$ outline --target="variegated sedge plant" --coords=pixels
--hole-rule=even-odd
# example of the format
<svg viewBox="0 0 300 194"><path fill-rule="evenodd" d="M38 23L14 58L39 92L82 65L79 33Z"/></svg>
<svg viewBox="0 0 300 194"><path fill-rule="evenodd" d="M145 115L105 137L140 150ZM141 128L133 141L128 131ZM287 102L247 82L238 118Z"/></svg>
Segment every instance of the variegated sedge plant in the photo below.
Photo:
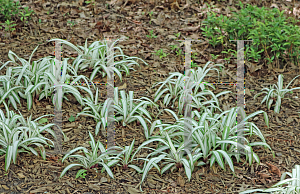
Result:
<svg viewBox="0 0 300 194"><path fill-rule="evenodd" d="M95 134L98 135L100 127L103 134L104 135L106 124L107 126L108 116L113 120L115 121L119 121L114 118L114 115L108 115L108 111L113 105L113 99L111 98L106 99L104 103L98 102L99 98L98 99L99 93L98 89L97 87L95 99L93 95L91 97L83 98L83 99L85 102L85 106L86 106L83 110L83 111L77 114L76 118L79 116L88 116L94 118L97 124L96 125Z"/></svg>
<svg viewBox="0 0 300 194"><path fill-rule="evenodd" d="M78 52L78 57L73 61L72 65L77 73L78 69L83 70L87 68L93 71L90 77L90 79L92 82L99 71L102 75L103 78L106 75L111 76L108 72L112 72L112 71L116 73L122 82L122 76L121 72L125 71L128 77L130 69L135 70L132 66L133 65L141 66L134 60L138 59L142 61L145 65L149 65L145 61L140 58L136 57L130 57L125 55L120 47L116 47L115 45L119 39L115 41L110 45L108 44L106 40L104 42L98 41L93 42L88 48L87 45L87 38L85 42L85 46L79 46L77 47L73 44L67 41L60 39L52 39L49 41L54 41L58 40L72 48ZM113 59L121 57L122 59L113 63L108 63L109 59ZM111 51L115 51L113 50L117 50L116 54L111 55Z"/></svg>
<svg viewBox="0 0 300 194"><path fill-rule="evenodd" d="M2 88L0 88L0 92L2 97L0 103L5 103L5 98L7 97L9 98L8 102L8 106L9 106L10 102L17 111L17 109L16 100L20 105L20 99L17 93L22 97L23 97L22 93L23 85L19 84L24 73L26 69L19 66L15 67L8 67L6 71L6 75L2 76L0 76L0 80L2 83ZM22 64L24 68L25 65L25 67L29 66L32 57L34 52L35 52L38 47L36 47L30 56L28 62L22 58L20 58L14 53L10 50L8 54L8 56L11 61L8 61L1 66L0 70L10 63L12 63L16 65L18 65L18 64L13 56L15 56ZM28 79L27 75L24 77ZM18 75L18 79L16 78Z"/></svg>
<svg viewBox="0 0 300 194"><path fill-rule="evenodd" d="M54 116L52 115L45 115L38 118L33 121L31 120L31 116L25 120L22 114L17 114L12 111L9 111L8 107L6 107L6 118L2 110L0 110L0 155L5 154L5 170L6 172L9 168L11 161L15 164L17 159L18 153L26 152L30 152L37 156L38 156L37 151L31 146L35 145L40 151L42 157L45 161L46 157L44 145L51 147L54 145L53 141L43 136L42 133L45 131L49 132L56 139L55 133L50 129L55 124L48 124L42 127L39 123L35 122L45 116ZM50 143L49 145L48 140Z"/></svg>
<svg viewBox="0 0 300 194"><path fill-rule="evenodd" d="M162 146L160 146L145 158L149 160L149 157L153 155L160 154L160 160L165 160L164 165L160 171L162 174L171 168L176 169L184 168L184 169L189 180L195 166L205 165L210 163L211 167L216 161L222 169L225 169L225 164L223 160L224 157L226 162L234 173L233 163L231 157L234 155L239 162L240 158L240 153L234 152L237 148L237 137L235 133L241 124L237 126L233 126L236 121L236 108L231 109L220 114L215 118L210 117L209 112L206 112L200 116L200 114L197 115L200 117L198 122L189 118L191 125L187 125L190 131L189 133L192 138L188 138L191 142L192 149L194 154L192 155L187 149L187 156L183 156L184 146L184 132L186 132L184 127L186 123L184 122L186 118L178 118L172 110L166 109L165 110L173 113L176 120L175 124L159 124L154 127L161 127L161 136L150 137L150 139L143 143L138 149L139 149L148 144L155 141L162 143ZM245 137L238 137L243 139L247 142L246 146L238 145L245 150L246 161L248 161L251 166L254 160L259 163L259 157L253 152L252 147L255 146L264 146L271 150L270 146L266 143L264 138L260 131L255 124L246 121L260 113L264 114L265 121L268 127L268 118L265 112L261 111L258 111L244 118L246 127L242 129L238 129L249 133L244 135L252 135L253 133L261 138L263 142L255 142L249 143ZM171 137L174 137L179 135L179 138L172 140ZM143 174L147 174L148 172L143 171ZM201 157L203 161L198 161ZM164 150L170 150L169 153Z"/></svg>
<svg viewBox="0 0 300 194"><path fill-rule="evenodd" d="M82 75L76 76L77 75L76 71L68 64L68 58L64 58L62 62L62 71L61 75L60 82L58 82L55 76L56 69L55 68L55 59L49 59L50 65L50 66L46 71L41 77L46 82L42 82L34 86L28 87L25 92L25 94L29 92L31 93L35 91L40 85L44 85L45 90L45 94L41 97L44 97L48 98L48 96L54 92L54 88L60 86L62 89L62 95L63 99L69 100L68 99L65 95L66 94L72 94L81 105L83 105L83 99L82 95L79 91L78 89L80 89L86 92L91 96L93 95L90 89L90 85L87 77ZM85 84L89 87L87 88L83 86L75 85L79 80L83 79ZM68 70L72 72L75 76L71 76L68 74ZM54 95L51 95L53 105L55 103L54 100ZM95 88L95 83L91 85Z"/></svg>
<svg viewBox="0 0 300 194"><path fill-rule="evenodd" d="M244 122L237 125L235 125L236 121L236 112L241 109L234 107L229 110L223 112L215 118L210 118L211 122L210 125L207 123L203 123L206 119L204 118L210 114L204 113L199 120L199 126L193 129L197 133L191 132L193 138L199 145L200 149L204 156L203 158L205 163L208 160L210 155L210 167L217 161L220 166L224 169L224 164L222 158L222 154L231 169L234 173L234 170L232 164L231 156L234 155L239 163L240 157L240 153L236 153L237 147L237 138L245 139L246 145L238 145L245 150L244 154L246 155L246 161L248 161L251 166L254 160L258 163L260 163L259 158L256 153L253 152L252 147L255 146L263 146L270 149L272 151L271 147L267 144L262 134L258 128L255 124L251 122L246 122L251 118L259 114L263 113L266 124L269 128L269 123L267 114L263 111L258 111L247 116L243 118ZM249 141L244 137L250 134L250 138L253 134L253 133L259 137L263 142L257 142L249 143ZM238 131L250 132L237 137L236 132L240 132ZM237 129L242 126L245 125L243 129ZM210 146L213 151L209 151ZM202 143L206 141L206 145ZM211 127L211 130L207 129ZM209 142L212 142L211 146ZM274 153L273 151L273 155L275 158Z"/></svg>
<svg viewBox="0 0 300 194"><path fill-rule="evenodd" d="M198 144L196 152L201 151L203 154L203 160L206 164L209 160L211 166L217 161L220 166L224 169L224 164L222 158L222 154L231 169L234 173L231 157L233 154L239 162L240 158L240 153L237 154L235 151L238 143L236 142L237 138L244 139L247 145L238 145L245 150L246 160L249 160L249 165L253 164L253 158L256 162L260 163L258 156L252 151L252 146L260 145L271 150L270 146L267 145L263 136L260 131L255 124L247 121L248 119L253 117L260 113L264 114L265 121L268 127L268 118L266 113L262 111L258 111L244 118L244 123L237 125L233 127L236 121L236 115L237 107L232 108L232 109L225 111L220 114L215 114L213 118L211 112L207 107L204 113L200 114L196 110L192 112L198 117L198 122L196 126L195 124L193 130L191 133L194 141ZM248 135L252 136L253 133L261 138L262 142L258 142L250 143L248 141L244 136ZM234 134L239 131L249 132L248 134L244 134L243 137ZM247 127L238 130L236 129L243 124ZM224 114L228 114L225 117Z"/></svg>
<svg viewBox="0 0 300 194"><path fill-rule="evenodd" d="M124 127L130 123L135 121L137 120L138 121L137 125L141 124L144 129L144 133L147 140L149 137L149 132L148 127L146 121L151 124L152 117L151 116L149 112L146 108L149 106L152 108L153 106L157 107L157 105L148 98L147 97L143 97L139 99L133 99L134 95L133 91L129 91L129 94L126 94L124 90L120 90L120 96L121 98L119 100L119 96L118 87L115 87L114 92L114 105L113 105L115 112L115 117L117 121L122 121L122 123L123 127ZM143 115L147 115L145 116L149 118L144 118Z"/></svg>
<svg viewBox="0 0 300 194"><path fill-rule="evenodd" d="M266 95L261 102L261 104L266 101L267 108L270 110L270 108L273 102L276 102L274 110L275 113L279 113L280 112L281 100L284 99L285 94L294 90L300 89L300 87L296 87L291 89L288 89L288 88L292 82L293 81L298 77L300 76L300 75L297 76L293 78L289 84L284 88L283 87L283 76L281 73L278 77L278 80L277 84L278 85L274 84L268 88L263 88L261 93L256 94L254 97L255 100L259 95L263 94L267 94ZM288 99L294 102L294 101L289 98L286 99ZM298 104L297 102L294 103ZM274 98L278 97L277 98L277 99Z"/></svg>
<svg viewBox="0 0 300 194"><path fill-rule="evenodd" d="M2 102L5 106L9 107L9 106L11 103L15 110L17 110L17 103L20 104L20 99L17 93L23 87L21 86L15 86L14 83L15 83L15 79L7 75L3 75L5 76L0 76L0 85L1 83L2 87L0 87L0 97L1 95L0 105ZM8 99L7 104L6 104L5 100Z"/></svg>
<svg viewBox="0 0 300 194"><path fill-rule="evenodd" d="M28 110L31 108L32 104L32 97L29 93L25 96L24 92L26 87L33 85L37 85L39 82L41 85L41 79L39 79L39 78L48 67L49 65L45 63L45 59L40 63L34 61L32 65L30 63L33 55L36 50L37 50L38 46L37 46L31 54L28 61L22 58L18 57L15 53L10 50L8 54L10 61L6 62L0 69L1 69L7 65L7 64L12 63L15 65L18 65L17 60L21 62L22 66L10 67L7 68L6 75L7 76L11 79L16 80L12 83L17 87L21 87L17 92L22 98L27 99L27 102ZM35 92L33 96L35 102L38 98L41 91L39 87L39 93ZM20 98L16 95L14 95L15 98Z"/></svg>
<svg viewBox="0 0 300 194"><path fill-rule="evenodd" d="M211 166L216 162L224 169L223 156L232 170L232 162L230 156L235 155L239 161L239 155L232 152L237 145L232 143L237 137L232 135L236 132L236 127L232 127L233 123L233 118L234 109L214 116L212 120L213 105L211 109L205 108L205 113L210 113L201 117L198 113L199 122L191 120L190 135L192 137L192 144L197 157L193 156L189 153L186 157L181 153L184 151L183 142L184 127L183 126L183 120L177 118L177 123L173 125L169 124L165 125L160 122L155 123L159 125L152 125L150 132L145 129L145 135L148 140L141 145L135 153L149 143L156 141L160 142L163 146L160 146L145 158L138 158L145 161L143 169L131 166L140 173L143 173L142 180L139 185L144 181L148 172L154 167L162 174L174 165L178 168L184 168L187 176L190 180L191 174L197 161L202 157L204 161L210 161ZM89 134L91 139L90 144L92 149L92 153L83 147L76 148L69 152L63 159L64 160L69 157L75 157L80 163L68 165L62 172L61 177L71 168L75 166L81 166L86 169L97 168L97 165L102 165L104 170L113 178L110 167L121 162L123 167L128 167L134 156L129 160L134 142L130 147L126 147L115 157L109 157L109 154L115 154L115 152L108 153L99 141L96 144L90 132ZM120 102L118 99L118 91L115 91L116 94L114 100L115 104L114 108L117 109L119 115L118 121L123 121L123 125L132 121L137 120L147 125L145 120L142 121L142 115L145 114L149 119L145 118L150 124L151 115L148 116L146 106L155 104L147 98L137 100L142 102L138 104L133 103L133 92L126 96L124 91L120 91L121 97ZM265 142L266 141L250 143L244 138L248 144L244 146L247 159L251 165L254 160L259 162L259 157L252 152L252 146L261 145L269 147ZM56 83L53 76L55 69L52 65L42 79ZM257 127L248 123L249 128L242 129L252 135L253 132L263 138L262 135ZM155 127L160 128L160 136L150 137ZM66 73L67 69L66 60L65 61L63 73L65 76L62 81L71 79ZM85 156L81 155L69 155L79 150L83 151ZM164 166L160 171L158 163L165 159ZM256 112L247 117L244 121L260 113ZM159 157L150 157L160 153ZM197 162L202 166L206 162ZM101 151L100 157L98 151L99 147ZM204 150L210 150L207 148L211 148L209 153ZM196 96L193 100L199 100ZM88 101L81 99L81 102ZM225 113L230 113L226 116L224 116ZM178 94L183 95L180 91ZM206 122L208 119L211 123ZM178 139L172 140L173 137ZM193 111L196 116L198 114ZM134 115L136 113L139 115ZM169 150L169 152L164 151Z"/></svg>
<svg viewBox="0 0 300 194"><path fill-rule="evenodd" d="M63 162L68 158L75 158L76 162L73 163L68 165L62 172L59 178L63 177L69 169L70 169L77 166L79 167L83 167L85 169L78 170L77 175L87 171L91 171L91 169L95 170L98 173L97 167L101 165L106 171L110 177L114 179L114 177L110 167L116 164L118 161L117 159L113 159L113 157L109 157L109 154L115 153L113 152L115 151L110 149L112 148L105 149L104 145L98 140L96 144L93 136L89 131L89 136L91 140L89 143L91 147L91 151L84 147L79 147L75 148L67 153L62 159L62 163ZM75 155L70 155L74 153L75 152L83 152L84 155L77 154Z"/></svg>
<svg viewBox="0 0 300 194"><path fill-rule="evenodd" d="M131 164L134 160L138 160L143 158L140 158L134 159L135 156L139 150L137 148L137 151L133 152L134 148L135 139L133 139L132 144L131 142L130 146L126 146L123 148L118 146L114 146L114 148L112 149L116 150L116 156L112 158L119 160L118 161L117 165L122 167L124 170L128 169L128 167L132 168L139 172L141 171L139 167L135 165Z"/></svg>
<svg viewBox="0 0 300 194"><path fill-rule="evenodd" d="M166 161L161 164L165 166L159 171L162 174L171 168L171 167L176 166L179 170L183 167L187 176L189 180L190 181L195 162L202 156L202 153L198 153L192 156L192 155L189 151L188 153L189 159L182 155L185 153L182 151L188 151L185 147L185 142L182 142L179 144L173 142L175 141L171 139L169 135L166 131L162 131L160 132L164 134L165 138L160 137L156 138L152 138L143 143L142 142L141 148L146 145L150 143L155 141L159 142L163 144L162 146L158 146L156 150L155 150L145 158L149 160L153 159L153 157L149 159L148 158L157 154L161 154L159 156L154 158L160 158L158 159L160 160L155 162L156 164L161 160ZM143 177L147 176L148 171L143 171ZM176 134L178 135L183 135L183 132L179 133ZM166 150L170 150L169 154ZM142 182L144 181L144 177L141 181ZM175 136L177 135L172 135ZM149 170L151 169L146 169Z"/></svg>
<svg viewBox="0 0 300 194"><path fill-rule="evenodd" d="M222 66L221 64L217 64L212 66L208 69L206 69L210 62L208 62L203 69L200 66L196 71L192 69L191 70L190 75L191 73L190 79L188 79L189 77L182 74L178 72L172 73L170 73L170 75L165 81L154 84L152 87L153 88L160 84L162 84L157 90L155 94L155 97L154 102L157 102L165 92L169 92L170 93L166 94L163 101L164 105L168 105L173 98L173 106L176 99L180 96L182 92L181 92L185 86L187 81L190 85L189 89L197 88L194 91L195 95L198 91L199 86L203 91L206 87L205 88L206 85L211 87L215 89L213 85L211 84L207 84L202 82L204 78L208 75L208 71L212 70L216 70L218 71L219 70L215 68L211 68L214 66ZM166 88L162 90L164 86L168 87ZM172 84L174 85L176 86L172 87ZM176 80L174 77L177 76ZM195 83L193 84L190 83Z"/></svg>
<svg viewBox="0 0 300 194"><path fill-rule="evenodd" d="M240 194L246 194L256 192L263 192L267 193L280 194L284 193L289 194L296 194L300 193L300 165L295 165L295 167L296 168L292 169L292 173L288 172L284 172L281 177L281 181L280 181L274 185L269 188L265 189L253 189L244 191L239 193ZM286 175L288 175L292 178L285 179ZM281 186L285 184L287 184L287 186L283 187Z"/></svg>
<svg viewBox="0 0 300 194"><path fill-rule="evenodd" d="M137 187L142 183L146 176L149 171L154 167L159 171L161 170L157 164L162 158L162 156L152 158L150 160L146 158L140 158L134 159L134 157L141 148L145 148L152 149L144 146L144 144L141 146L132 154L134 143L134 139L130 146L125 146L125 148L117 147L119 146L114 146L108 149L105 149L102 143L98 140L96 145L94 139L94 138L89 131L89 135L91 139L90 143L91 147L91 152L84 147L79 147L75 148L63 157L62 162L63 162L68 158L75 158L77 161L70 164L61 172L60 179L64 176L68 170L76 166L84 167L77 171L76 177L79 177L81 173L90 172L92 168L94 170L98 173L98 167L102 166L101 174L105 170L110 177L114 179L113 173L110 168L115 165L122 166L124 170L129 167L134 169L138 172L143 174L142 181L137 186ZM131 164L133 160L145 160L143 169L140 169L138 166ZM78 151L82 151L85 155L70 155L73 153ZM119 148L122 151L118 151ZM100 148L100 154L99 150Z"/></svg>
<svg viewBox="0 0 300 194"><path fill-rule="evenodd" d="M178 113L181 114L183 110L184 104L184 98L191 97L194 104L200 108L201 104L199 102L196 98L201 97L207 99L203 96L207 95L211 95L214 100L218 104L217 96L218 97L227 93L230 93L230 91L225 91L215 95L209 90L205 86L209 86L214 89L215 89L213 85L208 83L203 82L204 78L207 76L209 71L215 70L219 73L218 69L212 67L222 66L221 64L217 64L213 65L207 69L206 69L210 63L209 61L203 68L199 67L197 70L191 69L191 76L186 76L178 72L174 73L170 73L170 75L165 81L154 84L152 87L156 87L157 85L162 84L156 91L155 96L154 102L157 102L162 96L165 92L169 92L164 96L163 104L167 107L172 99L172 108L174 108L175 102L178 98ZM201 88L202 92L198 92L199 88ZM212 102L206 102L211 104ZM163 90L161 89L166 86ZM177 78L173 77L177 76Z"/></svg>
<svg viewBox="0 0 300 194"><path fill-rule="evenodd" d="M21 85L21 89L17 91L19 95L27 100L27 107L30 111L34 98L35 102L39 97L39 101L45 97L48 98L53 92L55 87L61 86L63 94L62 95L64 99L68 100L64 94L69 93L73 94L79 103L83 104L82 96L77 88L81 89L85 91L90 95L92 95L89 84L88 85L88 80L84 75L77 76L77 72L68 64L68 58L63 59L62 69L61 84L58 83L55 77L55 59L48 57L43 58L38 61L34 61L32 66L30 62L32 55L37 48L37 46L30 57L29 62L19 57L13 52L9 51L9 57L13 63L17 64L15 59L14 59L13 55L22 63L23 67L9 67L7 70L7 76L12 77L14 86ZM72 86L77 82L82 79L83 79L88 86L88 88L81 86ZM52 102L54 105L54 95L52 95ZM67 72L71 72L74 76L70 76ZM15 99L17 97L12 90L12 92ZM7 62L0 68L2 68L9 63ZM7 96L3 95L3 100ZM10 101L14 100L10 97L9 97ZM72 83L68 84L71 79ZM93 84L94 88L96 86ZM18 77L17 79L14 77ZM32 99L32 95L34 96Z"/></svg>

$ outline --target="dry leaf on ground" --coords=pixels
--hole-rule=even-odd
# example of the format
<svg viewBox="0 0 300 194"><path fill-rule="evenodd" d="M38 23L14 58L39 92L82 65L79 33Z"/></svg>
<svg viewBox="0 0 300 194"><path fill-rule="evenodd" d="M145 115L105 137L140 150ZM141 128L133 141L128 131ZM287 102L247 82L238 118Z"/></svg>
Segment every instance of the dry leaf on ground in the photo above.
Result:
<svg viewBox="0 0 300 194"><path fill-rule="evenodd" d="M281 173L279 169L279 168L274 165L267 162L266 163L269 167L271 172L278 175L280 177L281 177Z"/></svg>

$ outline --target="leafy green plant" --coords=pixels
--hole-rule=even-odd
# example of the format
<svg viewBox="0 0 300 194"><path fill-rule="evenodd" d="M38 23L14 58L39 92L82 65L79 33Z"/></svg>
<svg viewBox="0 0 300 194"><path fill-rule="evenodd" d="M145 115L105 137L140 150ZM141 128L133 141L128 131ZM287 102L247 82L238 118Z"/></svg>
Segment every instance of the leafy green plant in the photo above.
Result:
<svg viewBox="0 0 300 194"><path fill-rule="evenodd" d="M33 12L33 10L29 11L28 8L29 7L24 7L24 12L20 12L19 15L20 13L20 17L21 21L25 23L26 25L28 22L28 21L31 17L30 16Z"/></svg>
<svg viewBox="0 0 300 194"><path fill-rule="evenodd" d="M80 177L85 178L85 176L88 174L84 173L88 170L82 169L78 170L78 171L75 178L76 178L76 179Z"/></svg>
<svg viewBox="0 0 300 194"><path fill-rule="evenodd" d="M292 79L290 83L284 88L283 87L283 76L281 73L278 77L278 80L277 85L275 84L269 88L263 88L261 93L256 94L254 97L255 100L259 95L264 94L266 94L261 103L261 104L266 101L266 104L269 110L274 100L274 102L276 102L274 110L275 113L280 113L281 99L284 99L285 94L290 91L300 89L300 87L296 87L291 89L288 89L293 80L300 76L300 75L299 75ZM287 98L288 99L292 101L291 99ZM277 99L274 98L278 97L277 98Z"/></svg>
<svg viewBox="0 0 300 194"><path fill-rule="evenodd" d="M73 22L75 21L69 20L68 19L67 24L70 24L71 28L72 27L77 23Z"/></svg>
<svg viewBox="0 0 300 194"><path fill-rule="evenodd" d="M236 58L237 58L237 55L238 51L232 49L228 49L226 52L225 50L220 53L223 53L229 55L229 60L231 57Z"/></svg>
<svg viewBox="0 0 300 194"><path fill-rule="evenodd" d="M90 0L92 1L85 1L86 4L94 3L91 5L95 5L95 0Z"/></svg>
<svg viewBox="0 0 300 194"><path fill-rule="evenodd" d="M246 50L246 56L250 62L250 60L252 60L256 62L258 62L259 59L261 59L261 57L260 53L264 52L263 48L262 50L257 52L253 47L247 47Z"/></svg>
<svg viewBox="0 0 300 194"><path fill-rule="evenodd" d="M150 32L150 35L145 35L149 38L154 38L158 37L153 34L153 30L148 31Z"/></svg>
<svg viewBox="0 0 300 194"><path fill-rule="evenodd" d="M274 59L279 69L285 62L291 61L298 65L297 60L300 46L299 37L300 37L299 30L299 26L296 25L296 20L292 18L288 18L284 15L284 11L281 11L276 8L271 9L267 9L264 7L260 8L248 4L245 6L239 1L240 10L234 13L229 17L223 15L217 16L216 12L209 12L206 19L203 23L202 34L208 39L210 44L214 47L219 45L230 47L229 40L252 40L251 46L247 47L246 53L248 54L247 58L256 62L260 62L262 58L265 62L272 63Z"/></svg>
<svg viewBox="0 0 300 194"><path fill-rule="evenodd" d="M300 165L295 165L295 167L296 168L292 169L292 173L288 172L284 172L281 177L281 181L272 186L270 187L272 188L262 189L256 189L248 190L238 193L240 194L244 194L256 192L271 192L275 194L286 193L296 194L300 192ZM288 175L292 178L286 179L285 179L286 175ZM287 184L286 188L281 186L285 184Z"/></svg>
<svg viewBox="0 0 300 194"><path fill-rule="evenodd" d="M191 64L191 68L198 67L200 66L196 65L197 64L192 61Z"/></svg>
<svg viewBox="0 0 300 194"><path fill-rule="evenodd" d="M68 165L62 172L59 178L63 177L67 171L73 167L77 166L82 167L86 170L93 169L97 171L95 172L98 172L97 167L99 165L103 166L106 171L110 177L114 179L114 177L110 167L118 162L118 160L114 160L106 161L106 155L111 154L111 152L107 151L99 140L98 140L96 144L94 138L90 132L89 131L89 136L91 140L89 143L91 147L91 151L90 151L84 147L79 147L75 148L68 153L62 158L62 162L64 162L66 158L74 157L77 161L77 163L73 163ZM79 151L82 150L84 154L84 156L79 154L75 155L70 155L75 152ZM99 154L98 150L99 152L100 150L100 156ZM83 172L82 170L80 173Z"/></svg>
<svg viewBox="0 0 300 194"><path fill-rule="evenodd" d="M214 61L220 56L218 55L210 54L211 56L212 61Z"/></svg>
<svg viewBox="0 0 300 194"><path fill-rule="evenodd" d="M20 10L19 10L21 5L19 1L14 2L13 0L0 0L0 21L5 21L13 19L16 19Z"/></svg>
<svg viewBox="0 0 300 194"><path fill-rule="evenodd" d="M3 26L4 26L6 31L11 32L15 31L14 25L15 26L18 24L12 24L15 22L13 21L6 20L5 23L0 24Z"/></svg>
<svg viewBox="0 0 300 194"><path fill-rule="evenodd" d="M208 28L206 25L205 27L200 29L204 32L201 33L206 37L210 39L209 42L215 49L215 47L218 43L217 36L214 35L214 29Z"/></svg>
<svg viewBox="0 0 300 194"><path fill-rule="evenodd" d="M178 49L180 50L176 51L176 55L180 57L180 56L184 55L182 53L182 49Z"/></svg>
<svg viewBox="0 0 300 194"><path fill-rule="evenodd" d="M191 59L196 59L198 54L197 53L193 53L191 56Z"/></svg>
<svg viewBox="0 0 300 194"><path fill-rule="evenodd" d="M173 50L174 50L178 48L178 46L176 45L170 45L172 51Z"/></svg>
<svg viewBox="0 0 300 194"><path fill-rule="evenodd" d="M159 49L161 50L156 50L155 56L156 55L160 57L160 59L167 56L168 55L170 55L165 53L164 53L163 49Z"/></svg>
<svg viewBox="0 0 300 194"><path fill-rule="evenodd" d="M42 124L48 122L48 119L46 118L42 118L39 120L39 124Z"/></svg>
<svg viewBox="0 0 300 194"><path fill-rule="evenodd" d="M153 11L149 12L148 13L148 14L150 18L149 24L151 24L152 14L153 16Z"/></svg>
<svg viewBox="0 0 300 194"><path fill-rule="evenodd" d="M181 32L177 32L179 33L175 33L175 35L178 39L181 34Z"/></svg>
<svg viewBox="0 0 300 194"><path fill-rule="evenodd" d="M74 122L75 120L75 118L71 115L68 120L70 121L68 122Z"/></svg>

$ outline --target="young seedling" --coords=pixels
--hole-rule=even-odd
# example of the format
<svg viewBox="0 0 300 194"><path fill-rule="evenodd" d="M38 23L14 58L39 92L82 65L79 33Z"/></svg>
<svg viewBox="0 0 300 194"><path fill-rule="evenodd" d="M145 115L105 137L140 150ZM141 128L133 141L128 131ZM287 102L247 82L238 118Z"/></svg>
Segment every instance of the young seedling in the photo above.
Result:
<svg viewBox="0 0 300 194"><path fill-rule="evenodd" d="M193 53L191 56L192 59L196 59L197 57L195 56L199 55L197 53Z"/></svg>
<svg viewBox="0 0 300 194"><path fill-rule="evenodd" d="M213 61L217 59L219 55L210 54L212 59L212 61Z"/></svg>
<svg viewBox="0 0 300 194"><path fill-rule="evenodd" d="M71 122L75 121L75 118L71 115L69 118L69 122Z"/></svg>
<svg viewBox="0 0 300 194"><path fill-rule="evenodd" d="M30 15L32 14L33 10L29 11L28 8L29 7L24 7L25 12L23 13L24 12L20 12L20 14L21 18L20 16L21 21L25 23L26 24L27 24L29 19L30 19Z"/></svg>
<svg viewBox="0 0 300 194"><path fill-rule="evenodd" d="M180 50L176 51L176 55L180 57L182 54L182 49L178 49Z"/></svg>
<svg viewBox="0 0 300 194"><path fill-rule="evenodd" d="M158 37L153 34L153 30L148 31L150 32L150 35L145 35L149 38L154 38Z"/></svg>
<svg viewBox="0 0 300 194"><path fill-rule="evenodd" d="M71 25L72 28L76 23L73 21L70 20L66 22Z"/></svg>
<svg viewBox="0 0 300 194"><path fill-rule="evenodd" d="M164 52L161 48L160 50L156 50L155 56L156 55L160 57L160 59L167 56L168 55L170 55L165 53Z"/></svg>
<svg viewBox="0 0 300 194"><path fill-rule="evenodd" d="M76 179L79 177L85 178L86 175L88 175L84 172L88 171L84 169L80 169L77 173L76 175Z"/></svg>
<svg viewBox="0 0 300 194"><path fill-rule="evenodd" d="M92 1L85 1L86 4L90 4L92 2L94 3L91 5L95 5L95 0L90 0Z"/></svg>
<svg viewBox="0 0 300 194"><path fill-rule="evenodd" d="M11 21L7 20L6 22L1 24L3 26L4 26L6 31L10 33L14 31L15 30L14 26L18 25L17 24L13 24L14 22L15 21Z"/></svg>
<svg viewBox="0 0 300 194"><path fill-rule="evenodd" d="M180 31L179 33L175 33L175 35L178 39L181 33Z"/></svg>
<svg viewBox="0 0 300 194"><path fill-rule="evenodd" d="M172 51L173 50L174 50L178 48L178 46L176 45L170 45Z"/></svg>
<svg viewBox="0 0 300 194"><path fill-rule="evenodd" d="M196 65L197 64L192 61L191 64L191 68L198 67L200 66Z"/></svg>
<svg viewBox="0 0 300 194"><path fill-rule="evenodd" d="M150 23L151 25L152 14L153 16L153 11L149 12L148 13L150 17L149 25Z"/></svg>

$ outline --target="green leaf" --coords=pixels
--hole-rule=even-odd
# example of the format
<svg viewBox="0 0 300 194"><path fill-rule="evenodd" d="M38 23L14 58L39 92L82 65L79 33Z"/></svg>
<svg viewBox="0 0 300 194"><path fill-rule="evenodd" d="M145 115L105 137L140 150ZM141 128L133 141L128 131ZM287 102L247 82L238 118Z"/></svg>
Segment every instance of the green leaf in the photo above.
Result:
<svg viewBox="0 0 300 194"><path fill-rule="evenodd" d="M79 177L85 178L86 174L85 172L88 171L84 169L80 169L77 173L76 175L76 179Z"/></svg>
<svg viewBox="0 0 300 194"><path fill-rule="evenodd" d="M39 120L39 123L42 124L48 122L48 119L47 118L43 118Z"/></svg>
<svg viewBox="0 0 300 194"><path fill-rule="evenodd" d="M71 122L75 121L75 118L71 115L69 118L70 123Z"/></svg>

